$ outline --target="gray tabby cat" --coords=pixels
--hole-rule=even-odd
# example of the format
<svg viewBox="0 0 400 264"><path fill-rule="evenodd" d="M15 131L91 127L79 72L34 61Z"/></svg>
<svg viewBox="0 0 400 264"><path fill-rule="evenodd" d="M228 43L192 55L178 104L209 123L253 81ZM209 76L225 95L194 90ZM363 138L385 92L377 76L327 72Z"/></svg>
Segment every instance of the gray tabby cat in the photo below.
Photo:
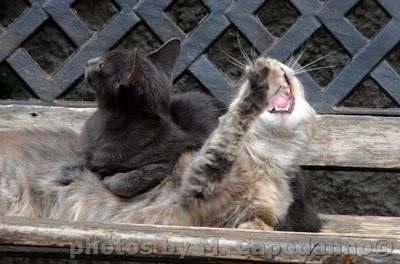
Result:
<svg viewBox="0 0 400 264"><path fill-rule="evenodd" d="M248 66L246 70L247 80L242 86L237 97L231 104L227 113L221 118L217 128L198 152L187 152L181 156L173 172L162 183L151 190L133 198L123 198L113 195L94 174L87 170L78 178L68 185L63 185L54 180L59 173L61 166L77 159L78 136L69 130L53 131L46 130L9 132L0 132L0 143L3 147L0 156L0 214L7 215L80 221L101 221L115 223L139 223L244 228L271 230L285 217L294 198L291 187L292 176L299 158L308 146L314 130L315 112L305 99L302 86L289 68L273 59L258 58L254 66Z"/></svg>

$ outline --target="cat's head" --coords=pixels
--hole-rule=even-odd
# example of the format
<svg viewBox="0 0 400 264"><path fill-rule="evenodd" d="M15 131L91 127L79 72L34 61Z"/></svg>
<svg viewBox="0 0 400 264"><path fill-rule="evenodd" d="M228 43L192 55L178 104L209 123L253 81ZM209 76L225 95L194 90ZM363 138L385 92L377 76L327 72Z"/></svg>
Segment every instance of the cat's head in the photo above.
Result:
<svg viewBox="0 0 400 264"><path fill-rule="evenodd" d="M260 117L260 121L269 126L274 128L291 129L296 128L299 124L308 123L313 123L316 116L316 113L306 99L303 86L299 79L295 75L293 70L284 64L274 59L268 58L264 60L269 66L270 70L268 75L269 91L269 99L264 111Z"/></svg>
<svg viewBox="0 0 400 264"><path fill-rule="evenodd" d="M172 39L150 54L145 54L141 50L136 48L131 50L113 50L106 53L102 56L89 60L85 72L85 80L96 96L99 108L114 109L119 109L145 112L152 115L168 114L170 94L172 83L171 77L173 68L178 57L180 49L180 41L177 39Z"/></svg>

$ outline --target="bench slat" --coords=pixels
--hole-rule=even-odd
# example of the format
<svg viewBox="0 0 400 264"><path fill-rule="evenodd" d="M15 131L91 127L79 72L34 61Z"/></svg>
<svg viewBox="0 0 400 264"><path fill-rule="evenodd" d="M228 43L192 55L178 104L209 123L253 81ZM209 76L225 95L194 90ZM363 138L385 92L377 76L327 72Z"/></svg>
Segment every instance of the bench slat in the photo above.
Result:
<svg viewBox="0 0 400 264"><path fill-rule="evenodd" d="M334 215L320 214L321 219L323 222L323 233L328 233L349 234L354 233L359 235L363 234L367 235L370 234L386 236L400 236L400 217L392 217L370 216L339 215Z"/></svg>
<svg viewBox="0 0 400 264"><path fill-rule="evenodd" d="M399 156L400 150L400 117L386 117L339 115L319 115L317 134L308 155L305 155L301 165L307 166L326 167L324 166L355 168L400 169L400 160ZM67 127L79 132L84 122L93 111L93 108L77 108L57 107L14 105L0 105L0 131L4 130L39 127Z"/></svg>
<svg viewBox="0 0 400 264"><path fill-rule="evenodd" d="M0 217L0 255L16 254L20 256L38 253L42 256L50 256L67 257L71 256L71 247L73 255L85 254L90 247L99 250L98 254L85 255L85 258L98 259L142 260L163 259L174 261L194 259L211 260L212 263L221 261L228 263L239 260L256 261L272 260L287 263L302 263L306 260L312 263L318 263L322 256L331 255L360 255L364 257L371 257L378 252L385 252L385 258L395 259L400 257L400 247L399 220L394 218L376 217L364 217L356 218L349 216L333 216L323 215L322 218L327 221L324 232L317 233L268 232L260 231L206 228L165 226L143 225L116 225L93 223L73 223L45 220L37 220L14 217ZM374 233L368 233L373 225L386 227L382 231L378 228L374 228ZM345 226L339 229L339 234L330 231L341 225ZM396 230L388 235L389 230ZM111 253L110 249L116 249Z"/></svg>
<svg viewBox="0 0 400 264"><path fill-rule="evenodd" d="M332 166L358 168L400 169L400 160L399 156L400 150L400 117L357 116L347 115L321 115L317 124L318 128L314 142L311 148L310 155L305 158L304 165L321 166Z"/></svg>

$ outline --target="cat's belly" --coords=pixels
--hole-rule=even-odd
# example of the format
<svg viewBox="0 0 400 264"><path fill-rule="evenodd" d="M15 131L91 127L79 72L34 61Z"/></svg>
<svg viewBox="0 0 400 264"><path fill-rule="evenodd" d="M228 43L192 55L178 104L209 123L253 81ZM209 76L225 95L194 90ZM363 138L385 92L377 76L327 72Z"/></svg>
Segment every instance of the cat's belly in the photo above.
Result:
<svg viewBox="0 0 400 264"><path fill-rule="evenodd" d="M283 179L278 185L276 181L254 181L247 186L247 191L239 197L235 197L217 217L215 221L210 225L216 227L233 228L237 228L242 224L248 222L256 221L260 220L272 229L278 222L286 216L288 209L293 200L289 185L286 180ZM265 178L269 178L266 175Z"/></svg>

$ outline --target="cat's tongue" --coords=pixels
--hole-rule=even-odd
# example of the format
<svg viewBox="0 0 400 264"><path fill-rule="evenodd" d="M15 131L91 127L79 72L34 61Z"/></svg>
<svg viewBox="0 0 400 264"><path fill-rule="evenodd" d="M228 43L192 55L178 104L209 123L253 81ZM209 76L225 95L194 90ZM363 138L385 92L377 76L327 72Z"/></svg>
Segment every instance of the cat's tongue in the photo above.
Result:
<svg viewBox="0 0 400 264"><path fill-rule="evenodd" d="M280 112L285 112L290 113L293 109L294 101L289 87L285 85L277 92L277 93L270 98L268 103L267 110L267 111L271 113Z"/></svg>

